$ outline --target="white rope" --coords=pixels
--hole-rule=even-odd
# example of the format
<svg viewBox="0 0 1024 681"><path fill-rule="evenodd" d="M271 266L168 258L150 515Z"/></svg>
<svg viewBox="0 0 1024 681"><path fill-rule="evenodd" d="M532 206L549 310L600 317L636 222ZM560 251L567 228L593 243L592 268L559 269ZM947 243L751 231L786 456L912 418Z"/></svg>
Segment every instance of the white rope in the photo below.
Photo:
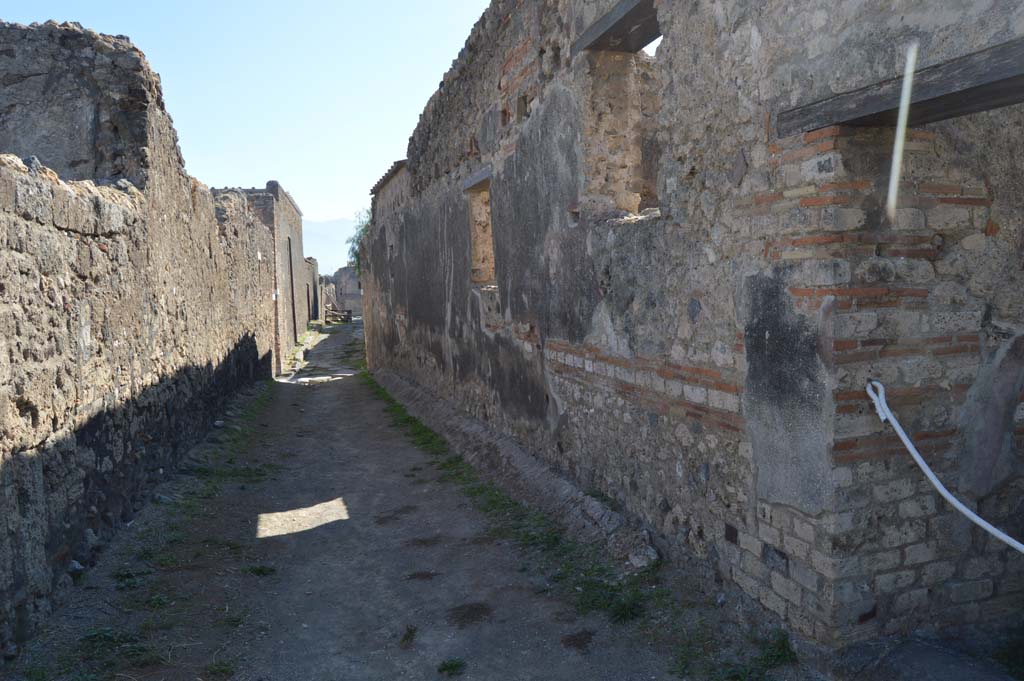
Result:
<svg viewBox="0 0 1024 681"><path fill-rule="evenodd" d="M915 446L903 429L886 402L884 386L880 382L872 380L867 383L867 392L874 404L877 414L883 423L888 422L893 428L918 465L935 488L947 501L970 520L990 534L1019 552L1024 553L1024 544L1007 535L977 515L950 493L922 458Z"/></svg>

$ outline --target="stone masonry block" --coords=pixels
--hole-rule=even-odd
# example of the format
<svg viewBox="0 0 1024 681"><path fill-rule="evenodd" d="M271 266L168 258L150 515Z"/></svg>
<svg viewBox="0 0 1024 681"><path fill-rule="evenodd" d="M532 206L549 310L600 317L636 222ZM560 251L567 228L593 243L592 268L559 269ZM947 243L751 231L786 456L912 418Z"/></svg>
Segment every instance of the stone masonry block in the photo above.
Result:
<svg viewBox="0 0 1024 681"><path fill-rule="evenodd" d="M993 580L989 579L982 579L973 581L953 583L948 585L948 590L950 598L953 602L961 603L981 600L987 598L993 594L994 588Z"/></svg>
<svg viewBox="0 0 1024 681"><path fill-rule="evenodd" d="M52 187L47 183L39 182L36 178L25 175L17 178L15 206L18 214L28 220L33 220L41 224L49 224L52 219Z"/></svg>
<svg viewBox="0 0 1024 681"><path fill-rule="evenodd" d="M902 518L918 518L933 515L936 511L936 501L934 495L927 495L917 497L900 502L899 507L899 516Z"/></svg>
<svg viewBox="0 0 1024 681"><path fill-rule="evenodd" d="M843 580L834 583L832 588L834 601L840 604L850 604L859 603L871 597L871 588L867 581L863 578L857 578L855 579Z"/></svg>
<svg viewBox="0 0 1024 681"><path fill-rule="evenodd" d="M830 206L822 210L821 220L821 224L824 229L836 231L847 231L861 229L867 223L867 215L864 210L857 208L850 208Z"/></svg>
<svg viewBox="0 0 1024 681"><path fill-rule="evenodd" d="M776 572L772 572L771 577L771 582L773 590L792 604L798 607L801 605L801 587L795 582L782 576Z"/></svg>
<svg viewBox="0 0 1024 681"><path fill-rule="evenodd" d="M964 565L963 574L965 579L973 580L982 577L1000 575L1004 569L1004 563L1002 557L998 555L987 555L970 558Z"/></svg>
<svg viewBox="0 0 1024 681"><path fill-rule="evenodd" d="M947 581L955 574L956 568L954 563L947 561L940 561L927 564L921 568L921 581L923 585L929 586L941 583Z"/></svg>
<svg viewBox="0 0 1024 681"><path fill-rule="evenodd" d="M873 495L876 500L884 503L904 499L914 494L916 490L915 482L909 479L901 479L873 486Z"/></svg>
<svg viewBox="0 0 1024 681"><path fill-rule="evenodd" d="M797 537L806 542L813 543L815 538L815 526L812 524L794 517L793 525L793 529Z"/></svg>
<svg viewBox="0 0 1024 681"><path fill-rule="evenodd" d="M6 170L0 169L0 207L5 210L10 210L15 206L16 184L16 176L11 172Z"/></svg>
<svg viewBox="0 0 1024 681"><path fill-rule="evenodd" d="M686 400L698 404L703 404L707 402L708 396L708 392L706 388L701 387L688 384L683 385L683 393Z"/></svg>
<svg viewBox="0 0 1024 681"><path fill-rule="evenodd" d="M904 570L900 571L878 575L875 579L876 589L882 593L893 593L904 589L912 585L916 579L916 573L911 570Z"/></svg>
<svg viewBox="0 0 1024 681"><path fill-rule="evenodd" d="M929 589L922 588L906 592L898 595L893 603L893 612L897 614L902 614L911 611L920 610L926 608L929 602Z"/></svg>
<svg viewBox="0 0 1024 681"><path fill-rule="evenodd" d="M897 549L868 554L861 556L861 563L864 569L871 573L877 573L891 570L899 566L902 562L902 558L901 551Z"/></svg>
<svg viewBox="0 0 1024 681"><path fill-rule="evenodd" d="M927 535L927 526L924 520L916 519L918 520L905 521L898 524L883 525L882 532L881 545L886 548L892 548L924 540Z"/></svg>
<svg viewBox="0 0 1024 681"><path fill-rule="evenodd" d="M928 543L921 543L908 546L904 549L904 564L908 566L916 565L932 561L937 557L937 550L934 544Z"/></svg>
<svg viewBox="0 0 1024 681"><path fill-rule="evenodd" d="M853 483L853 473L851 469L847 467L841 467L833 469L833 480L836 486L843 488L850 487Z"/></svg>
<svg viewBox="0 0 1024 681"><path fill-rule="evenodd" d="M755 597L759 596L762 586L758 580L752 577L742 570L733 565L732 574L732 578L743 591L750 595Z"/></svg>
<svg viewBox="0 0 1024 681"><path fill-rule="evenodd" d="M763 522L758 525L758 534L760 539L766 543L775 546L781 546L781 534L779 530Z"/></svg>
<svg viewBox="0 0 1024 681"><path fill-rule="evenodd" d="M738 537L740 547L746 551L760 558L762 551L763 543L754 536L744 532L740 532Z"/></svg>
<svg viewBox="0 0 1024 681"><path fill-rule="evenodd" d="M790 555L805 560L809 557L810 546L807 542L803 541L792 535L787 534L783 536L783 549Z"/></svg>
<svg viewBox="0 0 1024 681"><path fill-rule="evenodd" d="M790 578L812 593L816 593L818 589L820 579L818 574L805 564L799 561L791 561L789 565Z"/></svg>
<svg viewBox="0 0 1024 681"><path fill-rule="evenodd" d="M759 600L765 607L779 615L781 617L785 618L787 609L787 604L785 600L772 589L767 587L762 587L759 596Z"/></svg>
<svg viewBox="0 0 1024 681"><path fill-rule="evenodd" d="M862 569L859 557L855 556L849 556L841 559L828 556L816 550L812 550L810 557L812 566L815 571L827 578L831 578L849 577L860 573Z"/></svg>
<svg viewBox="0 0 1024 681"><path fill-rule="evenodd" d="M708 390L708 401L711 407L737 413L740 409L740 398L736 395L716 390Z"/></svg>

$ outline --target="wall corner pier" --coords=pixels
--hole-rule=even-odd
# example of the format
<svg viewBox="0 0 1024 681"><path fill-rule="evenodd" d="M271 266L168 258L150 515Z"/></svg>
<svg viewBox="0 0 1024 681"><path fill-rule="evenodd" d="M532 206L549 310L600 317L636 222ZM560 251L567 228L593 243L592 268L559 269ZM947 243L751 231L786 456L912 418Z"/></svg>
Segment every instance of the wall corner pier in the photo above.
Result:
<svg viewBox="0 0 1024 681"><path fill-rule="evenodd" d="M479 22L413 131L407 154L374 188L372 224L362 247L368 364L414 383L518 442L583 489L598 489L651 529L668 555L681 550L700 555L804 640L835 651L884 636L1014 626L1024 608L1024 559L991 542L943 504L877 417L863 388L869 376L890 384L890 402L943 479L1012 535L1024 536L1024 414L1018 346L1024 322L1022 257L1024 176L1012 151L1024 141L1024 110L1013 105L914 128L907 146L903 196L895 223L883 217L892 128L836 125L775 135L777 114L897 76L904 43L917 38L929 69L1013 40L1015 4L997 1L990 14L932 3L905 21L887 8L803 2L798 13L762 6L733 15L683 3L654 3L658 32L664 37L656 56L606 50L593 38L627 2L528 3L495 0ZM480 207L471 191L486 167L494 290L481 286Z"/></svg>
<svg viewBox="0 0 1024 681"><path fill-rule="evenodd" d="M300 213L276 182L259 192L209 189L185 173L173 126L163 104L159 80L141 53L125 38L100 35L74 24L49 23L28 27L0 22L0 292L0 496L0 652L13 656L69 587L72 560L87 566L115 530L131 520L154 486L210 424L210 418L235 389L279 371L286 346L276 336L293 312L276 293L289 263L280 261L282 239L294 240L296 280L304 286L294 318L304 331L309 315L305 294L306 281L316 282L315 264L302 259Z"/></svg>

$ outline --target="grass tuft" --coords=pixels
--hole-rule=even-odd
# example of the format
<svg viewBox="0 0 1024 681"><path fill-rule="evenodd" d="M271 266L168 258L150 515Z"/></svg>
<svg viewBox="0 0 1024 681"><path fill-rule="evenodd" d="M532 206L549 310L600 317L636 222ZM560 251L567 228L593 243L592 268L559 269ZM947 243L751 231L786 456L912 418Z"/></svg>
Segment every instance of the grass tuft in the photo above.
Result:
<svg viewBox="0 0 1024 681"><path fill-rule="evenodd" d="M763 681L770 670L798 662L798 658L791 646L788 634L781 630L776 630L767 638L756 641L759 646L759 651L754 659L745 663L728 662L717 666L710 670L710 678L714 681Z"/></svg>
<svg viewBox="0 0 1024 681"><path fill-rule="evenodd" d="M116 583L116 589L120 591L136 589L141 586L143 582L143 578L153 573L153 570L131 570L126 568L117 571L111 574Z"/></svg>
<svg viewBox="0 0 1024 681"><path fill-rule="evenodd" d="M399 647L403 649L407 649L411 647L418 631L417 627L409 625L407 625L405 630L399 641Z"/></svg>
<svg viewBox="0 0 1024 681"><path fill-rule="evenodd" d="M782 630L776 630L766 639L761 642L761 651L756 663L762 668L768 670L798 662L798 658L792 647L788 634Z"/></svg>
<svg viewBox="0 0 1024 681"><path fill-rule="evenodd" d="M132 668L145 668L162 665L165 659L147 646L140 635L134 632L109 628L93 629L80 639L74 651L76 659L71 665L76 671L88 671L90 667L99 670L120 670Z"/></svg>
<svg viewBox="0 0 1024 681"><path fill-rule="evenodd" d="M457 657L444 660L438 667L438 673L451 677L460 675L465 671L466 665L465 661Z"/></svg>
<svg viewBox="0 0 1024 681"><path fill-rule="evenodd" d="M278 571L274 567L263 565L250 565L242 568L242 571L258 577L264 577L274 575Z"/></svg>
<svg viewBox="0 0 1024 681"><path fill-rule="evenodd" d="M212 679L230 679L236 672L236 663L229 661L219 661L208 664L204 669Z"/></svg>

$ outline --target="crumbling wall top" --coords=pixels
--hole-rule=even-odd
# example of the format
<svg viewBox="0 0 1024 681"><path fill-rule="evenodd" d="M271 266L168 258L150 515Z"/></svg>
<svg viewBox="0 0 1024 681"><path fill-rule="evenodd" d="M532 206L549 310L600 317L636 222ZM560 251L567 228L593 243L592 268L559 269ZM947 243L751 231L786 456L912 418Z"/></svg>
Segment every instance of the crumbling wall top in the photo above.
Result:
<svg viewBox="0 0 1024 681"><path fill-rule="evenodd" d="M0 21L0 82L3 86L0 110L0 152L24 157L35 156L66 180L94 180L108 183L125 178L140 188L145 186L155 168L182 173L183 163L171 121L165 110L159 77L150 67L144 55L125 37L100 34L73 23L50 22L28 26Z"/></svg>

